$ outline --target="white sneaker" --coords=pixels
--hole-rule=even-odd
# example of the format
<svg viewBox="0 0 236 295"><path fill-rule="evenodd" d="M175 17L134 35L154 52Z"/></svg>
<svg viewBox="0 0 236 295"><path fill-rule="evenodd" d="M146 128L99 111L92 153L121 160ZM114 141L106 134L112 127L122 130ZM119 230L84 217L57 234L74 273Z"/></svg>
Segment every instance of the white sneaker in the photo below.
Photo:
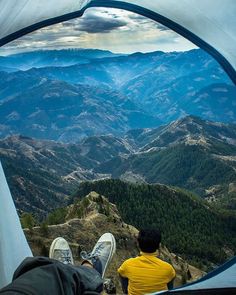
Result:
<svg viewBox="0 0 236 295"><path fill-rule="evenodd" d="M56 240L55 238L50 247L49 256L49 258L51 258L59 261L65 264L74 264L72 253L68 243L64 238L60 237L56 238Z"/></svg>
<svg viewBox="0 0 236 295"><path fill-rule="evenodd" d="M116 250L116 242L114 236L110 233L104 233L99 239L93 249L91 253L87 254L87 252L83 251L81 253L81 257L86 261L87 261L92 264L95 269L101 274L102 278L104 278L104 276L106 269L114 254Z"/></svg>

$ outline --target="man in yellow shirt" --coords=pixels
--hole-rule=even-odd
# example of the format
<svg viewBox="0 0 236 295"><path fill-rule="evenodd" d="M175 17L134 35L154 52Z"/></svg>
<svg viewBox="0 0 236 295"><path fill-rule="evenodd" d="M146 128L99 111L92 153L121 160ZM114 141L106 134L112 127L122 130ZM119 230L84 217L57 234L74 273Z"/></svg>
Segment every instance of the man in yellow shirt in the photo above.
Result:
<svg viewBox="0 0 236 295"><path fill-rule="evenodd" d="M138 237L138 244L141 251L139 256L135 258L131 258L127 260L122 264L118 270L121 280L122 286L124 293L131 295L141 295L158 291L168 290L173 282L173 280L175 277L175 271L173 267L168 263L163 261L157 257L157 253L161 240L161 236L158 230L152 229L147 229L145 230L140 230Z"/></svg>

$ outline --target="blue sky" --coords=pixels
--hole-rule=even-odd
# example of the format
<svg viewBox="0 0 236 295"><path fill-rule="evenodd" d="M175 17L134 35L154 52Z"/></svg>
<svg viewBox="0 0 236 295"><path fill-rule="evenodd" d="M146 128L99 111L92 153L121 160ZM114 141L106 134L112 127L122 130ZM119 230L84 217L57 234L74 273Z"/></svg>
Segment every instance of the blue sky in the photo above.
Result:
<svg viewBox="0 0 236 295"><path fill-rule="evenodd" d="M139 51L144 52L159 50L167 52L172 51L182 51L189 50L196 47L192 43L165 27L144 17L138 15L127 11L115 9L94 8L86 11L83 17L45 28L42 29L23 37L6 45L0 49L0 55L4 55L13 53L29 51L40 49L82 48L94 48L110 50L119 53L131 53Z"/></svg>

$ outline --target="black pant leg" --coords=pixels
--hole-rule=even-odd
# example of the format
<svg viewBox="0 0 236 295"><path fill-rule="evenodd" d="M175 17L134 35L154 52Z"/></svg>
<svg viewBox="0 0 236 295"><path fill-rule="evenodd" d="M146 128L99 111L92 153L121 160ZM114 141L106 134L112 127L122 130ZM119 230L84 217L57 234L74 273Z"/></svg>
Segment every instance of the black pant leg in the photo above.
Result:
<svg viewBox="0 0 236 295"><path fill-rule="evenodd" d="M90 291L96 291L100 292L102 289L102 279L96 270L87 268L83 266L75 267L71 265L65 265L58 261L44 257L35 257L31 258L26 258L15 271L12 283L0 290L0 294L9 295L17 295L21 294L30 295L81 295L86 291L90 290L89 288L96 288Z"/></svg>

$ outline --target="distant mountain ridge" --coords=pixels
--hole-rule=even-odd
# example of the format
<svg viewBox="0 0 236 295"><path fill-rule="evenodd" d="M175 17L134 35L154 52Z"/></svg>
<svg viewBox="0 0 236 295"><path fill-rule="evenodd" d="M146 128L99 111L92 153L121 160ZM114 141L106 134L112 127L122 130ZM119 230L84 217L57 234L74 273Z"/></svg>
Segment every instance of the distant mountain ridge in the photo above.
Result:
<svg viewBox="0 0 236 295"><path fill-rule="evenodd" d="M91 60L100 58L109 57L120 56L117 54L115 54L107 50L87 49L63 49L59 50L43 50L28 52L14 54L6 56L0 56L0 63L1 67L5 67L6 71L10 72L20 70L27 70L33 68L39 68L47 66L57 67L60 66L69 66L77 64L82 64L91 62Z"/></svg>
<svg viewBox="0 0 236 295"><path fill-rule="evenodd" d="M17 133L42 139L51 139L66 142L75 142L87 136L105 134L122 135L130 129L139 128L154 128L190 114L214 121L231 122L236 122L236 88L216 62L201 50L193 50L186 52L177 52L165 53L161 52L145 53L137 53L129 55L116 55L105 50L75 50L41 51L5 57L1 57L0 88L0 136L4 137L8 135ZM20 70L24 64L27 70ZM13 68L8 72L9 67Z"/></svg>
<svg viewBox="0 0 236 295"><path fill-rule="evenodd" d="M51 139L63 142L76 142L85 137L100 134L108 134L121 135L131 128L142 127L157 126L160 122L157 118L145 112L117 91L106 88L101 88L96 86L78 85L73 85L63 81L33 76L33 79L29 72L5 73L0 73L0 83L2 98L0 101L0 138L10 134L21 134L42 139ZM11 88L5 85L11 83Z"/></svg>

